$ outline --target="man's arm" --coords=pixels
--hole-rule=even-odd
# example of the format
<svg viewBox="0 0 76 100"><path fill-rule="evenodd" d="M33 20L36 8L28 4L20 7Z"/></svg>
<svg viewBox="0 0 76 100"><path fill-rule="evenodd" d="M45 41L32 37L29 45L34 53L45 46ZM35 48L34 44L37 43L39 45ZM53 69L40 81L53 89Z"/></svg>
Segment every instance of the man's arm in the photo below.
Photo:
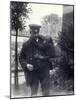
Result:
<svg viewBox="0 0 76 100"><path fill-rule="evenodd" d="M28 63L27 64L27 59L26 55L27 51L27 45L29 44L25 43L24 43L20 53L19 60L21 65L24 71L26 68L30 71L34 70L33 69L33 65L32 65Z"/></svg>

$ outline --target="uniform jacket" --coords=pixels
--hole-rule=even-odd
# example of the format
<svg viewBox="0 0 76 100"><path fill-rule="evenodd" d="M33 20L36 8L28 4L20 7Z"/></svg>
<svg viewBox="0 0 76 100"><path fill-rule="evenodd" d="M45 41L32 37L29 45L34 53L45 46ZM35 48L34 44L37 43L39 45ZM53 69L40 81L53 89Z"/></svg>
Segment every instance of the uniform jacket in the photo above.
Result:
<svg viewBox="0 0 76 100"><path fill-rule="evenodd" d="M19 59L21 65L25 74L26 81L27 85L29 85L34 82L31 80L37 81L35 80L39 77L40 79L44 79L44 78L48 80L49 80L49 69L52 69L52 66L50 61L49 60L52 56L53 58L55 54L54 49L53 43L51 38L49 38L47 39L42 36L38 35L40 36L35 36L30 38L27 42L23 44L20 54ZM32 64L34 66L34 70L33 71L29 71L26 66L28 65L26 64Z"/></svg>
<svg viewBox="0 0 76 100"><path fill-rule="evenodd" d="M24 43L20 53L19 60L21 65L23 69L27 70L26 65L28 64L32 64L34 66L34 70L36 70L44 68L51 65L51 61L50 63L49 60L52 56L53 58L55 54L55 52L52 40L51 38L46 38L40 35L32 37L25 43Z"/></svg>

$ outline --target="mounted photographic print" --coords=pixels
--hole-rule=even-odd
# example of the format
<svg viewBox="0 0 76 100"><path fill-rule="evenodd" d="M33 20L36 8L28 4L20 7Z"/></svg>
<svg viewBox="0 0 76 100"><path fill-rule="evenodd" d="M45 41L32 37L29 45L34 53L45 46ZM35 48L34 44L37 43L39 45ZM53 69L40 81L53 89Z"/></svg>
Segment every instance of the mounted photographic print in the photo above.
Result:
<svg viewBox="0 0 76 100"><path fill-rule="evenodd" d="M74 95L74 5L68 5L45 3L25 2L11 1L10 4L10 98L20 98L39 97L46 97L57 96Z"/></svg>

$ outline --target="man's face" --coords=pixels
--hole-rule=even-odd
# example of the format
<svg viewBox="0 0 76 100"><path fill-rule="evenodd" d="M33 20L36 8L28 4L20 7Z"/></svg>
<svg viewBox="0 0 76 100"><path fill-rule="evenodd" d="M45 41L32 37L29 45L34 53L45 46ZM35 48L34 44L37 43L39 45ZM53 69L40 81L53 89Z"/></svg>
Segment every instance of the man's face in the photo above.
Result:
<svg viewBox="0 0 76 100"><path fill-rule="evenodd" d="M39 29L30 29L30 32L32 36L34 35L38 35L39 33Z"/></svg>

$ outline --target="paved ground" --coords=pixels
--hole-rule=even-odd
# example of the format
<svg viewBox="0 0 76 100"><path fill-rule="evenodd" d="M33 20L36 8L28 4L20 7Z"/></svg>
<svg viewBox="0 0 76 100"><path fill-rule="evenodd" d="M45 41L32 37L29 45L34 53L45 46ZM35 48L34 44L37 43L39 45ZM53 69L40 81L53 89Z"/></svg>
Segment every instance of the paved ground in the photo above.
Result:
<svg viewBox="0 0 76 100"><path fill-rule="evenodd" d="M12 79L11 90L11 96L12 98L21 97L30 97L31 92L30 94L30 88L27 88L25 79L23 73L19 73L19 88L16 89L14 85L14 74L12 74L12 78L10 79ZM60 89L59 86L51 86L50 89L50 96L59 95L64 95L73 94L73 91L69 91L65 89ZM40 85L39 86L38 92L37 96L42 96Z"/></svg>

